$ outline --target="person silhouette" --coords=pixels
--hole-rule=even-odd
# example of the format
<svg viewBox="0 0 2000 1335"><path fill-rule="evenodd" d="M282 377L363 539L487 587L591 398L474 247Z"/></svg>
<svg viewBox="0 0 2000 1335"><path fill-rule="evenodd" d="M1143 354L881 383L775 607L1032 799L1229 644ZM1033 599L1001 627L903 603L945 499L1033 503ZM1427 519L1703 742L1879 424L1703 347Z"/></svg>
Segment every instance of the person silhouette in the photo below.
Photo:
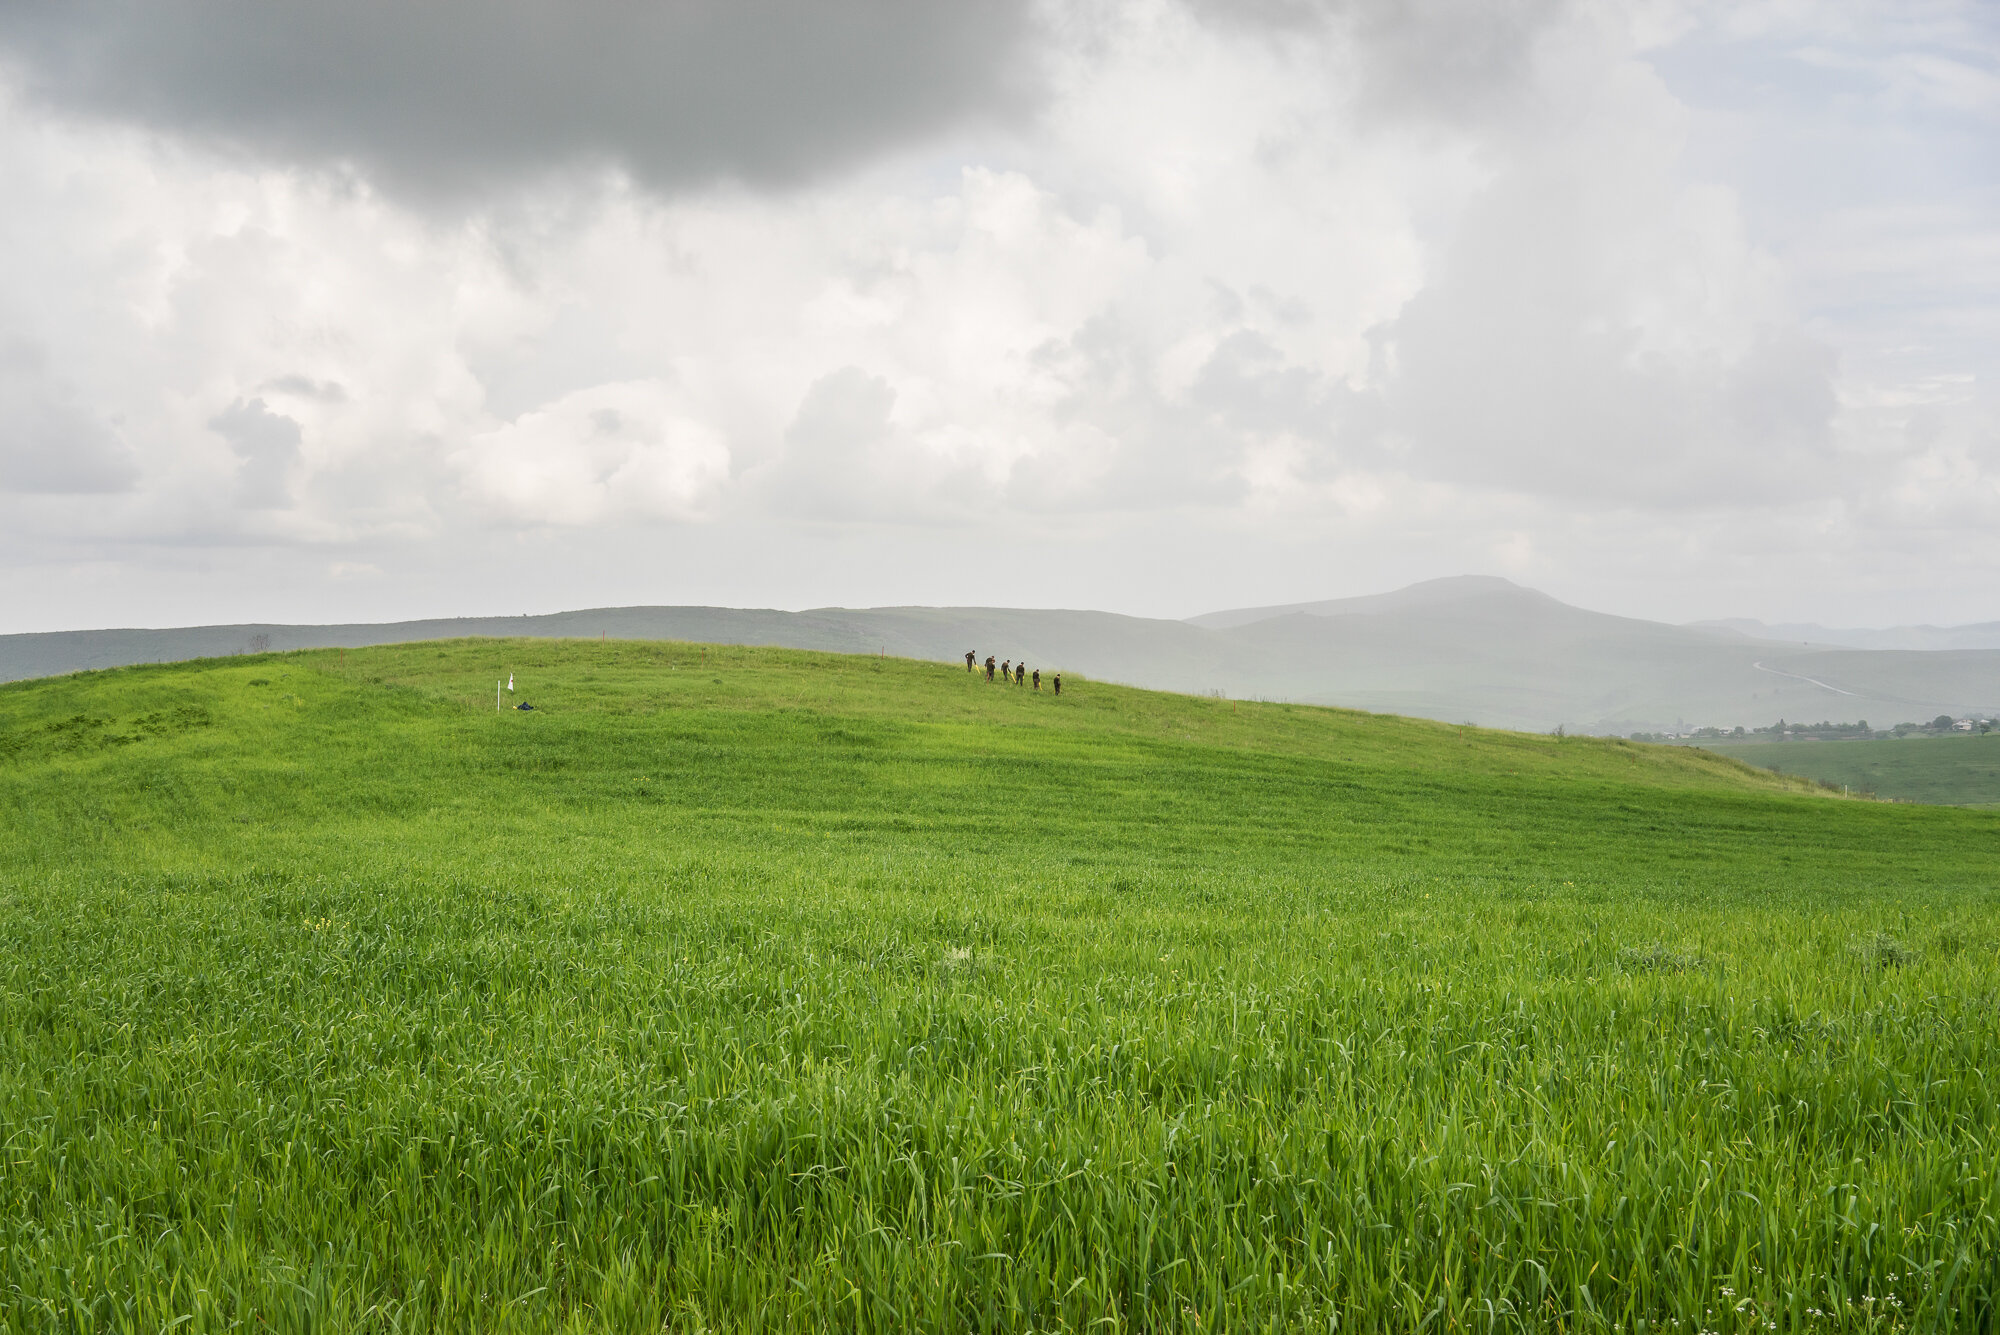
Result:
<svg viewBox="0 0 2000 1335"><path fill-rule="evenodd" d="M1027 669L1025 663L1016 668L1016 685L1024 685L1027 681Z"/></svg>
<svg viewBox="0 0 2000 1335"><path fill-rule="evenodd" d="M1004 660L1001 666L1001 677L1002 681L1011 684L1012 680L1011 664L1011 660Z"/></svg>
<svg viewBox="0 0 2000 1335"><path fill-rule="evenodd" d="M1032 675L1033 685L1034 690L1039 691L1041 682L1041 673L1039 669L1035 669Z"/></svg>
<svg viewBox="0 0 2000 1335"><path fill-rule="evenodd" d="M984 663L986 680L990 683L994 680L995 666L995 662L992 655L988 655Z"/></svg>
<svg viewBox="0 0 2000 1335"><path fill-rule="evenodd" d="M976 651L967 651L964 656L968 673L974 672Z"/></svg>
<svg viewBox="0 0 2000 1335"><path fill-rule="evenodd" d="M1053 674L1052 684L1054 694L1059 696L1062 688L1062 681L1060 672Z"/></svg>

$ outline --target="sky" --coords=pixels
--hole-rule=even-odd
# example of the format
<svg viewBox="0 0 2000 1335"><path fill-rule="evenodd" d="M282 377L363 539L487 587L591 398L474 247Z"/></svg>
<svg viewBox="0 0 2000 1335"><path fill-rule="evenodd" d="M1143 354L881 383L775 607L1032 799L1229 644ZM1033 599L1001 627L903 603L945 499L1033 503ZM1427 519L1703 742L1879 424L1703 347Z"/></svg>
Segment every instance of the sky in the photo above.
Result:
<svg viewBox="0 0 2000 1335"><path fill-rule="evenodd" d="M1499 574L1590 608L1667 620L1744 616L1845 626L2000 621L2000 9L1990 4L1508 0L521 0L3 0L0 13L0 633L129 625L387 620L637 604L1082 606L1155 617L1362 594L1456 573Z"/></svg>

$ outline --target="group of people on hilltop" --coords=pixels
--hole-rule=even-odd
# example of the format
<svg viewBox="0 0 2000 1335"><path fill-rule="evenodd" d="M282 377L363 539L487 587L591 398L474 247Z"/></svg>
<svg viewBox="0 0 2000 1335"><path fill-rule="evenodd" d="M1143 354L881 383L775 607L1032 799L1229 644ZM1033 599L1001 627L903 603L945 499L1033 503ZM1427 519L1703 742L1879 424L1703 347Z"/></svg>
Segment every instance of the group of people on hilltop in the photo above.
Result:
<svg viewBox="0 0 2000 1335"><path fill-rule="evenodd" d="M1026 685L1032 683L1033 689L1039 691L1042 683L1042 673L1038 668L1031 673L1024 662L1016 666L1010 659L999 664L998 670L1001 680L1018 685ZM983 664L986 681L994 681L996 669L994 657L988 654ZM964 656L968 673L975 672L978 666L976 651L967 651ZM1051 682L1054 694L1060 695L1062 687L1061 673L1051 673Z"/></svg>

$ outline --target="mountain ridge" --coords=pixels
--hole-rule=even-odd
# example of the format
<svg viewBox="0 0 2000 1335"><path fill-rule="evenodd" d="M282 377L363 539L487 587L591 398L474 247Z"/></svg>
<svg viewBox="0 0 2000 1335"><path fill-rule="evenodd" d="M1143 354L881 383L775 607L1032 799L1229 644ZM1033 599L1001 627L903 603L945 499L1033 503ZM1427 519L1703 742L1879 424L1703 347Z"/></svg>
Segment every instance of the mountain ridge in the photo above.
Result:
<svg viewBox="0 0 2000 1335"><path fill-rule="evenodd" d="M1768 623L1746 618L1726 618L1686 623L1691 627L1725 630L1774 642L1861 649L1933 651L1964 649L2000 649L2000 622L1970 623L1958 626L1908 625L1886 628L1832 628L1813 623Z"/></svg>

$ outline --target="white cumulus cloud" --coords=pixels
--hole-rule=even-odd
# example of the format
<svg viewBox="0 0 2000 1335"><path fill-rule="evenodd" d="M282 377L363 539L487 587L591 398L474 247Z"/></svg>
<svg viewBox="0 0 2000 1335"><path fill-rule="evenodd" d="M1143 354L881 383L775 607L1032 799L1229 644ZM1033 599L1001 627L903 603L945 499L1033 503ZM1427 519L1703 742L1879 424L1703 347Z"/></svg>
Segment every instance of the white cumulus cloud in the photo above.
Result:
<svg viewBox="0 0 2000 1335"><path fill-rule="evenodd" d="M599 385L574 391L501 427L472 436L466 447L452 455L469 496L499 518L516 523L582 525L632 518L699 519L729 479L730 451L712 427L684 415L669 388L656 379Z"/></svg>

